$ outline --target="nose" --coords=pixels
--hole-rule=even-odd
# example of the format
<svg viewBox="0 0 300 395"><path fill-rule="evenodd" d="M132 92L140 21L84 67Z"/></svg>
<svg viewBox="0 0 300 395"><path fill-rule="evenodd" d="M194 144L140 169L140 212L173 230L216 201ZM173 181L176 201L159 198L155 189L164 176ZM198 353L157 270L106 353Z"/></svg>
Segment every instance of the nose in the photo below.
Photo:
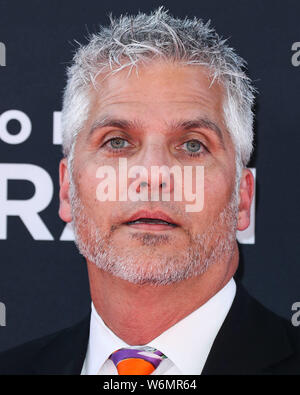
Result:
<svg viewBox="0 0 300 395"><path fill-rule="evenodd" d="M138 185L136 191L138 193L140 193L142 189L147 188L149 189L147 190L151 190L151 186L152 187L157 185L157 181L155 184L155 181L149 182L145 181L141 181ZM167 187L171 185L171 181L168 183L164 181L159 180L159 190L161 190L164 192L171 192L171 189L173 188ZM141 177L142 179L144 178L142 177ZM153 176L152 179L153 181Z"/></svg>
<svg viewBox="0 0 300 395"><path fill-rule="evenodd" d="M155 143L147 145L141 154L138 165L143 169L139 175L136 191L138 193L144 192L146 190L151 192L152 196L156 196L161 193L165 193L169 194L173 192L174 188L174 175L171 170L172 168L172 160L170 154L162 144Z"/></svg>

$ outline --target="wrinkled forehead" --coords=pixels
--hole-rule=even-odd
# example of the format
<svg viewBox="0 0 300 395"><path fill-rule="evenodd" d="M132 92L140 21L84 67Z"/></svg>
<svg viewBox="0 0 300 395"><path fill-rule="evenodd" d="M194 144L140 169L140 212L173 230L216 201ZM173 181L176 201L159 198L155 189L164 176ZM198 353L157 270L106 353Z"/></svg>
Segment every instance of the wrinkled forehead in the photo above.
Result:
<svg viewBox="0 0 300 395"><path fill-rule="evenodd" d="M158 61L147 65L138 65L137 69L126 69L119 71L115 74L106 76L100 75L96 81L96 89L91 89L90 93L91 101L91 107L90 116L92 117L101 112L116 112L123 111L132 113L135 110L141 117L151 111L153 120L160 117L164 119L169 118L176 117L177 111L185 113L198 111L200 113L223 118L224 87L218 80L213 81L210 71L206 67L186 65L174 63Z"/></svg>

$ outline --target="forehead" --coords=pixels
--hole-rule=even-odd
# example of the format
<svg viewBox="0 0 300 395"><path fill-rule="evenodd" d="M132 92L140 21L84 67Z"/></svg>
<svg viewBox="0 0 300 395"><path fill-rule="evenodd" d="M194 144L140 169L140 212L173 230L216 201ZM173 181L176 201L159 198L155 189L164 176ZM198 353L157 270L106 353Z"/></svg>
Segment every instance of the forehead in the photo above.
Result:
<svg viewBox="0 0 300 395"><path fill-rule="evenodd" d="M166 62L156 62L149 65L140 65L137 70L133 69L130 73L125 69L103 79L103 75L97 78L98 89L91 92L91 103L89 121L93 122L101 115L116 117L140 118L145 123L151 124L169 121L174 121L178 118L193 118L200 117L223 123L223 86L215 80L213 84L207 68L198 66L187 66Z"/></svg>

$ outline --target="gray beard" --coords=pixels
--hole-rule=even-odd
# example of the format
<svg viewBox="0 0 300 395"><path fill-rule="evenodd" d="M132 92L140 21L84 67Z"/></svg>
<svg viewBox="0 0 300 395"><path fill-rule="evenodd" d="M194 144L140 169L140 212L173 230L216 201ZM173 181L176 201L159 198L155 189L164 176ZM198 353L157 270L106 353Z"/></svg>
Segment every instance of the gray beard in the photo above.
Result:
<svg viewBox="0 0 300 395"><path fill-rule="evenodd" d="M172 241L169 235L157 235L145 232L141 233L137 232L131 235L131 239L137 239L147 248L148 256L137 251L127 250L121 256L111 241L112 230L107 234L103 234L93 220L86 215L84 206L77 192L75 185L71 181L71 204L75 242L81 254L90 262L94 264L100 269L112 275L132 283L137 284L167 285L201 275L214 263L221 263L230 259L233 253L236 242L236 233L238 210L238 194L234 192L229 203L218 215L210 227L207 227L203 233L193 236L188 230L184 230L189 240L189 246L186 250L167 255L159 253L159 246Z"/></svg>

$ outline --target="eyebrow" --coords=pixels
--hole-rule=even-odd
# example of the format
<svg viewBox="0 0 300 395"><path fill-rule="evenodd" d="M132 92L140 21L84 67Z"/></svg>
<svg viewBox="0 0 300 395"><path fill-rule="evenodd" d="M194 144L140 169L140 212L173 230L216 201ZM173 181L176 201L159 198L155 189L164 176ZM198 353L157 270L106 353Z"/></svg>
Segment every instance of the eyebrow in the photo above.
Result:
<svg viewBox="0 0 300 395"><path fill-rule="evenodd" d="M184 120L172 122L168 125L168 129L174 131L183 130L187 131L193 129L206 129L214 132L217 136L224 150L225 148L224 139L223 134L220 127L214 122L206 118L201 117L191 120ZM89 132L89 138L96 129L107 127L112 127L119 128L125 130L135 130L144 128L143 124L137 120L128 120L122 119L112 118L108 116L104 116L93 123Z"/></svg>
<svg viewBox="0 0 300 395"><path fill-rule="evenodd" d="M93 123L89 132L89 136L92 135L95 130L98 129L106 127L114 127L122 129L142 129L143 127L142 123L136 120L131 121L131 120L112 118L108 116L104 116Z"/></svg>
<svg viewBox="0 0 300 395"><path fill-rule="evenodd" d="M223 134L220 127L214 122L206 118L202 118L200 117L193 120L183 121L177 121L171 124L172 128L172 130L182 130L201 129L205 129L213 131L217 136L223 148L225 149L224 139Z"/></svg>

